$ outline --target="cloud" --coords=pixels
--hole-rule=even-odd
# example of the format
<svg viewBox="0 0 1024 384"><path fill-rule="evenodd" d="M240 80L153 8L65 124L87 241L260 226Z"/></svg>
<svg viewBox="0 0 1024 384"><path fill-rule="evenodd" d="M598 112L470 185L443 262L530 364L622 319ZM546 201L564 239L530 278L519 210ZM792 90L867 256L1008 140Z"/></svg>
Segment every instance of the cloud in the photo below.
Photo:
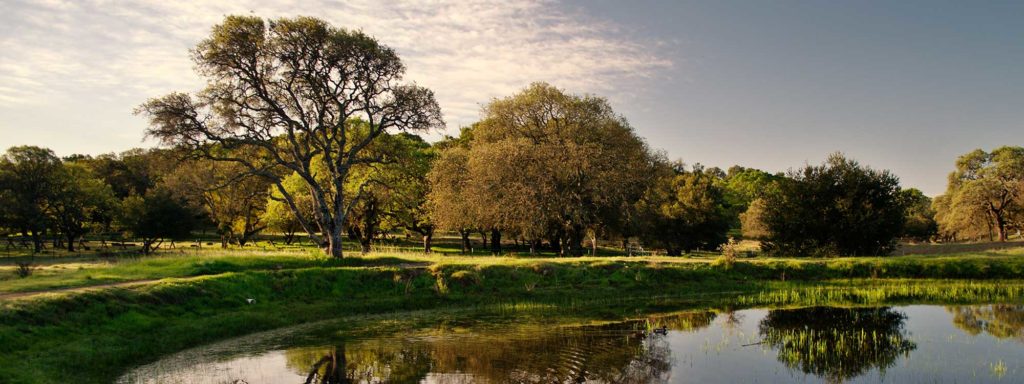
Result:
<svg viewBox="0 0 1024 384"><path fill-rule="evenodd" d="M434 90L451 128L470 123L478 118L480 106L492 98L508 95L534 81L546 81L571 91L609 95L614 101L629 98L637 79L650 79L673 63L657 54L660 42L644 41L621 26L589 16L584 11L545 1L508 2L495 0L468 1L392 2L273 1L247 4L208 2L143 1L129 2L51 0L43 2L13 2L0 18L0 109L73 102L79 96L141 101L175 90L197 90L203 83L193 71L186 51L209 33L210 28L228 14L253 14L265 17L312 15L347 28L362 29L398 51L408 67L407 79ZM133 106L117 105L126 110Z"/></svg>

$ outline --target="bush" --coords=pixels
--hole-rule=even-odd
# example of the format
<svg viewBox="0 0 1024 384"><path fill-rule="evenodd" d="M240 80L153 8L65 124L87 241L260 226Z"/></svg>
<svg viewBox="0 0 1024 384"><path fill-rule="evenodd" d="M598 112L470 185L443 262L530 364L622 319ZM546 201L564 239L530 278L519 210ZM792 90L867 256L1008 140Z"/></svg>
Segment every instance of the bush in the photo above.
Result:
<svg viewBox="0 0 1024 384"><path fill-rule="evenodd" d="M799 171L791 171L789 178L780 181L777 188L765 195L762 219L769 234L762 244L764 250L780 256L809 256L814 257L884 255L895 249L897 237L902 233L905 220L904 210L898 178L887 171L878 171L861 165L838 154L833 154L823 165L807 167Z"/></svg>

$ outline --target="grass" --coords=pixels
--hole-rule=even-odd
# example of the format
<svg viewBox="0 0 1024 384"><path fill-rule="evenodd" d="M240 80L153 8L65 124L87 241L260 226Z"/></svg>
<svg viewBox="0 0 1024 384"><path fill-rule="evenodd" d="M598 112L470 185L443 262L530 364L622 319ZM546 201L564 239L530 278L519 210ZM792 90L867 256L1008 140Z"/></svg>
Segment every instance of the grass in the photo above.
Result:
<svg viewBox="0 0 1024 384"><path fill-rule="evenodd" d="M714 263L715 257L668 258L603 256L582 258L491 256L424 255L415 253L375 254L334 261L300 249L291 252L207 249L167 251L145 258L102 258L85 255L44 258L31 276L18 279L13 269L15 260L4 260L0 292L32 292L138 280L160 280L140 285L29 296L0 302L0 383L110 382L128 368L189 347L224 338L306 322L349 316L357 317L414 310L488 309L512 315L534 311L606 313L712 306L866 305L885 303L967 303L1020 302L1024 294L1024 248L965 254L815 260L788 258L739 259L728 267Z"/></svg>
<svg viewBox="0 0 1024 384"><path fill-rule="evenodd" d="M19 277L17 263L25 262L23 258L0 259L0 295L19 292L29 292L92 286L133 281L213 275L226 272L347 266L374 266L424 264L481 266L585 265L608 269L648 267L654 269L666 267L685 269L695 274L725 274L737 279L780 280L794 280L852 278L929 278L1012 279L1024 276L1024 248L959 254L817 259L795 258L741 258L730 265L729 271L723 271L714 262L716 257L676 257L654 256L641 257L607 256L570 258L550 256L496 256L407 253L377 253L335 261L308 249L285 252L242 249L167 250L148 257L99 257L87 254L54 258L41 258L35 263L30 277Z"/></svg>

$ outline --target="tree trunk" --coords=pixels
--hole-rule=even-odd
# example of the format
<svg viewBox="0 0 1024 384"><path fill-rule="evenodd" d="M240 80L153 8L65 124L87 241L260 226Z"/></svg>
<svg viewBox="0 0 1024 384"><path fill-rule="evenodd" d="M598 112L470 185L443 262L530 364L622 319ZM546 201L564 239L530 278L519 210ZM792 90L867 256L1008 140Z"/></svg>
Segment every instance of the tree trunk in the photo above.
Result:
<svg viewBox="0 0 1024 384"><path fill-rule="evenodd" d="M66 247L69 252L75 252L74 243L75 236L71 234L68 234L67 237L67 247Z"/></svg>
<svg viewBox="0 0 1024 384"><path fill-rule="evenodd" d="M555 253L559 255L563 255L563 248L561 243L562 241L562 230L560 229L555 232L550 240L550 245L552 249Z"/></svg>
<svg viewBox="0 0 1024 384"><path fill-rule="evenodd" d="M360 239L361 251L362 254L367 254L371 252L372 248L372 235L367 234Z"/></svg>
<svg viewBox="0 0 1024 384"><path fill-rule="evenodd" d="M995 226L997 236L999 242L1003 242L1007 241L1006 228L1006 223L1004 218L1000 214L995 214L996 228Z"/></svg>
<svg viewBox="0 0 1024 384"><path fill-rule="evenodd" d="M469 252L471 247L469 238L470 232L467 230L459 230L462 241L462 253L465 254Z"/></svg>
<svg viewBox="0 0 1024 384"><path fill-rule="evenodd" d="M44 247L44 242L40 233L33 231L31 236L33 241L34 253L39 253L43 251Z"/></svg>
<svg viewBox="0 0 1024 384"><path fill-rule="evenodd" d="M488 245L488 239L487 235L485 231L480 231L479 233L481 236L482 245L481 248L483 249L487 249Z"/></svg>
<svg viewBox="0 0 1024 384"><path fill-rule="evenodd" d="M327 247L327 252L334 258L341 259L343 258L342 241L343 236L340 226L335 227L337 228L332 228L331 232L328 238Z"/></svg>
<svg viewBox="0 0 1024 384"><path fill-rule="evenodd" d="M501 255L501 235L500 231L496 229L491 229L491 241L490 239L491 246L491 250L493 255Z"/></svg>
<svg viewBox="0 0 1024 384"><path fill-rule="evenodd" d="M423 236L423 241L424 253L429 254L432 252L432 237L433 231L427 231Z"/></svg>
<svg viewBox="0 0 1024 384"><path fill-rule="evenodd" d="M569 250L573 256L583 256L583 247L582 245L584 236L583 229L579 227L574 226L572 231L568 234L569 246Z"/></svg>

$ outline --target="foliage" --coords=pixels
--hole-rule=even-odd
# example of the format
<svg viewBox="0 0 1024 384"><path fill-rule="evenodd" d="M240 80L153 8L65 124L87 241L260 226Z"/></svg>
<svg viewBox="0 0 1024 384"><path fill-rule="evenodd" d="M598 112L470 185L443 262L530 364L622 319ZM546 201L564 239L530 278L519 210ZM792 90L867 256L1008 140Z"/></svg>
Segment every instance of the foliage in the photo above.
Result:
<svg viewBox="0 0 1024 384"><path fill-rule="evenodd" d="M724 193L725 206L732 221L730 226L735 227L742 226L742 214L747 211L756 200L770 191L778 180L783 177L779 175L774 175L758 169L735 166L729 168L724 177L718 179Z"/></svg>
<svg viewBox="0 0 1024 384"><path fill-rule="evenodd" d="M665 248L670 256L676 256L684 252L698 249L715 250L726 241L726 234L729 228L729 221L722 189L716 185L716 178L705 171L703 167L696 165L689 171L681 164L677 164L669 169L665 170L641 201L641 213L647 221L641 237L646 244Z"/></svg>
<svg viewBox="0 0 1024 384"><path fill-rule="evenodd" d="M760 240L768 238L770 234L769 230L765 222L766 203L763 198L759 198L752 201L746 210L740 215L741 231L744 238L751 239Z"/></svg>
<svg viewBox="0 0 1024 384"><path fill-rule="evenodd" d="M386 162L369 166L354 167L346 187L356 199L346 225L349 235L360 242L363 253L370 252L370 242L379 234L402 230L415 232L422 236L424 251L430 253L434 225L426 213L426 199L428 187L426 179L434 154L431 146L420 137L409 133L400 133L396 135L384 134L364 150L369 154L388 158Z"/></svg>
<svg viewBox="0 0 1024 384"><path fill-rule="evenodd" d="M808 166L798 171L791 171L788 179L779 182L777 190L765 197L764 223L770 233L763 243L763 249L776 254L807 256L864 255L884 255L894 250L897 236L902 232L905 219L898 178L887 171L878 171L864 166L839 154L833 154L821 166Z"/></svg>
<svg viewBox="0 0 1024 384"><path fill-rule="evenodd" d="M431 221L441 228L459 232L462 242L462 252L467 253L470 248L468 237L470 232L477 228L478 223L473 214L475 208L466 198L470 185L468 163L469 150L465 147L459 146L452 146L440 152L432 164L427 176L427 181L429 188L424 207Z"/></svg>

